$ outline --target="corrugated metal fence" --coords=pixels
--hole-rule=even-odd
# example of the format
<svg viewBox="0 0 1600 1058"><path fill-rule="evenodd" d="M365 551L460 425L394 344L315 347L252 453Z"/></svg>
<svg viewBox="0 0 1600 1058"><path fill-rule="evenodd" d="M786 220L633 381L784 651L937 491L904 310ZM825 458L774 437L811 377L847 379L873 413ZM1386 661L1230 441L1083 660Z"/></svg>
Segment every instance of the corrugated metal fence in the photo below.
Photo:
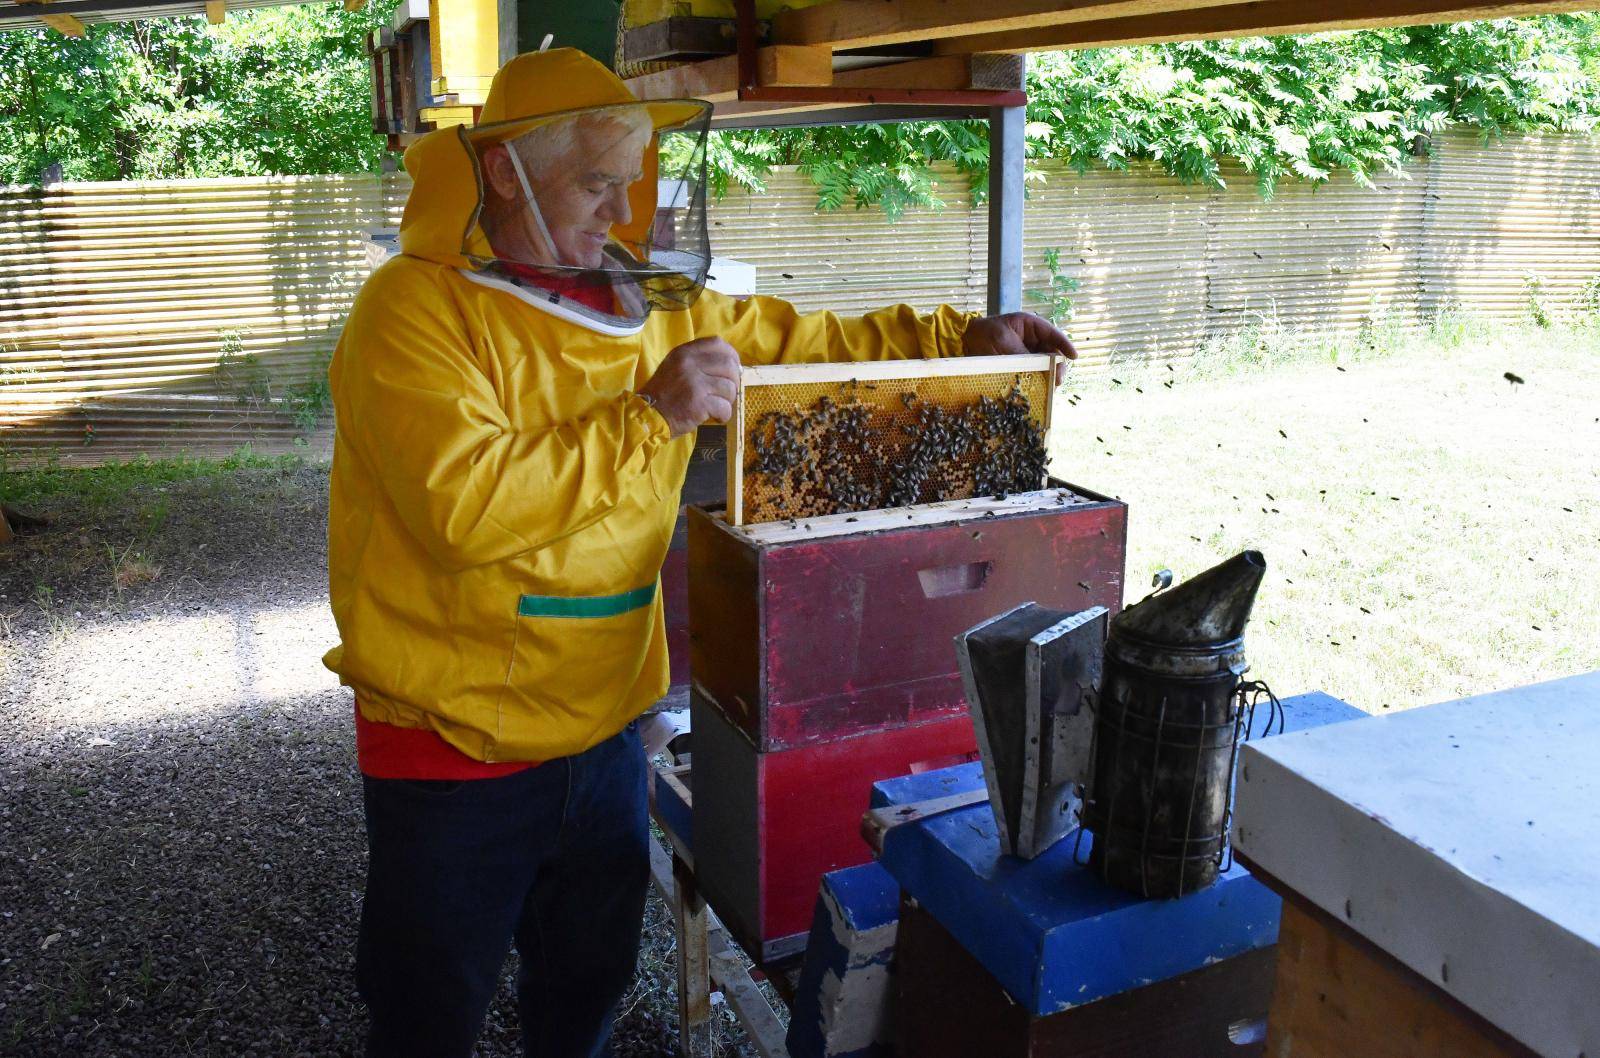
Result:
<svg viewBox="0 0 1600 1058"><path fill-rule="evenodd" d="M267 451L290 447L321 400L317 384L353 294L371 266L370 230L396 224L407 186L403 175L58 185L47 189L0 189L0 448L13 463L46 457L93 461L141 453L218 453L249 443ZM1318 188L1286 183L1271 203L1260 202L1248 173L1230 173L1226 191L1185 186L1151 169L1079 175L1052 167L1026 205L1026 283L1031 290L1046 285L1045 249L1057 248L1061 269L1079 281L1072 329L1089 361L1192 356L1204 339L1256 321L1349 334L1381 315L1415 319L1450 305L1502 320L1525 315L1532 290L1549 306L1569 305L1600 271L1600 142L1579 137L1530 137L1486 147L1467 134L1451 134L1400 178L1384 177L1375 193L1344 179ZM813 191L802 175L782 170L764 195L733 194L712 208L714 250L757 265L758 287L807 307L857 312L895 301L983 308L986 222L954 172L944 180L945 210L914 213L890 226L876 210L815 214ZM313 449L326 450L326 427L309 435Z"/></svg>

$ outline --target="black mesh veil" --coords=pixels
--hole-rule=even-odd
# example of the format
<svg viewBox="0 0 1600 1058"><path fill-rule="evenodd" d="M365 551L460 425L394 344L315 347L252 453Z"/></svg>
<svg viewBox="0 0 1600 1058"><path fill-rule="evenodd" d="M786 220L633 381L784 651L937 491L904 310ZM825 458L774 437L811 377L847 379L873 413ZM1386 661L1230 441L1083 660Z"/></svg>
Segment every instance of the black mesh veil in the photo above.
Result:
<svg viewBox="0 0 1600 1058"><path fill-rule="evenodd" d="M703 288L710 262L706 215L705 171L710 105L698 100L668 100L595 107L462 129L479 185L478 209L464 236L463 252L485 280L515 285L529 299L604 330L635 330L652 309L682 309L693 303Z"/></svg>

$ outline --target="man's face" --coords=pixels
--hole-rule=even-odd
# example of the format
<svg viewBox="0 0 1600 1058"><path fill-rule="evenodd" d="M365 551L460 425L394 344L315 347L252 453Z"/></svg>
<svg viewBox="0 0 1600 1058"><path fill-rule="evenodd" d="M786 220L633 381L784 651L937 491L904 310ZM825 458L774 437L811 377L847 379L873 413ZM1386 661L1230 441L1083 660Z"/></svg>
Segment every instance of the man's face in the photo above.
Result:
<svg viewBox="0 0 1600 1058"><path fill-rule="evenodd" d="M626 225L632 218L627 189L642 176L641 163L649 137L648 130L632 129L613 120L578 121L569 147L555 158L533 159L525 149L520 156L553 247L555 260L549 261L550 249L529 210L509 207L491 238L496 244L509 237L527 244L517 256L531 262L597 269L604 263L603 252L612 225ZM511 203L523 202L520 184L512 171L510 187L495 171L509 169L508 158L503 165L490 164L491 183ZM519 150L518 144L507 144L506 150Z"/></svg>

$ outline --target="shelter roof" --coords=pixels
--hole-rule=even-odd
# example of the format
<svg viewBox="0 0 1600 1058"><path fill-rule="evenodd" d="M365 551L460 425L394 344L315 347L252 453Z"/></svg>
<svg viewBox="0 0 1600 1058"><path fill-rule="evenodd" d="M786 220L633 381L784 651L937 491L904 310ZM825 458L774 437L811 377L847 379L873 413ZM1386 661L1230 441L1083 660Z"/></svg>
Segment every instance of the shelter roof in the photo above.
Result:
<svg viewBox="0 0 1600 1058"><path fill-rule="evenodd" d="M14 0L0 0L0 30L37 29L46 27L45 16L72 16L86 24L178 16L207 14L207 0L57 0L53 2L18 3ZM225 7L230 10L274 6L284 6L306 0L225 0ZM218 0L211 0L213 7Z"/></svg>

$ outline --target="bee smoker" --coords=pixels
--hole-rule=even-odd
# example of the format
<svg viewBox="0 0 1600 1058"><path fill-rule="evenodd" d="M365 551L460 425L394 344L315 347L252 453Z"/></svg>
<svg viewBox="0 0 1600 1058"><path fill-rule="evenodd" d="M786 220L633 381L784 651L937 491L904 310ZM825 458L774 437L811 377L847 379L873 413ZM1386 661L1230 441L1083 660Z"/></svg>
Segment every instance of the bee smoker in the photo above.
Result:
<svg viewBox="0 0 1600 1058"><path fill-rule="evenodd" d="M1176 898L1215 882L1225 854L1229 803L1239 743L1247 735L1250 692L1269 694L1261 684L1246 683L1242 635L1266 567L1261 553L1248 550L1165 592L1171 576L1154 593L1110 621L1096 710L1092 776L1082 812L1083 827L1093 835L1088 866L1108 882L1146 897Z"/></svg>

